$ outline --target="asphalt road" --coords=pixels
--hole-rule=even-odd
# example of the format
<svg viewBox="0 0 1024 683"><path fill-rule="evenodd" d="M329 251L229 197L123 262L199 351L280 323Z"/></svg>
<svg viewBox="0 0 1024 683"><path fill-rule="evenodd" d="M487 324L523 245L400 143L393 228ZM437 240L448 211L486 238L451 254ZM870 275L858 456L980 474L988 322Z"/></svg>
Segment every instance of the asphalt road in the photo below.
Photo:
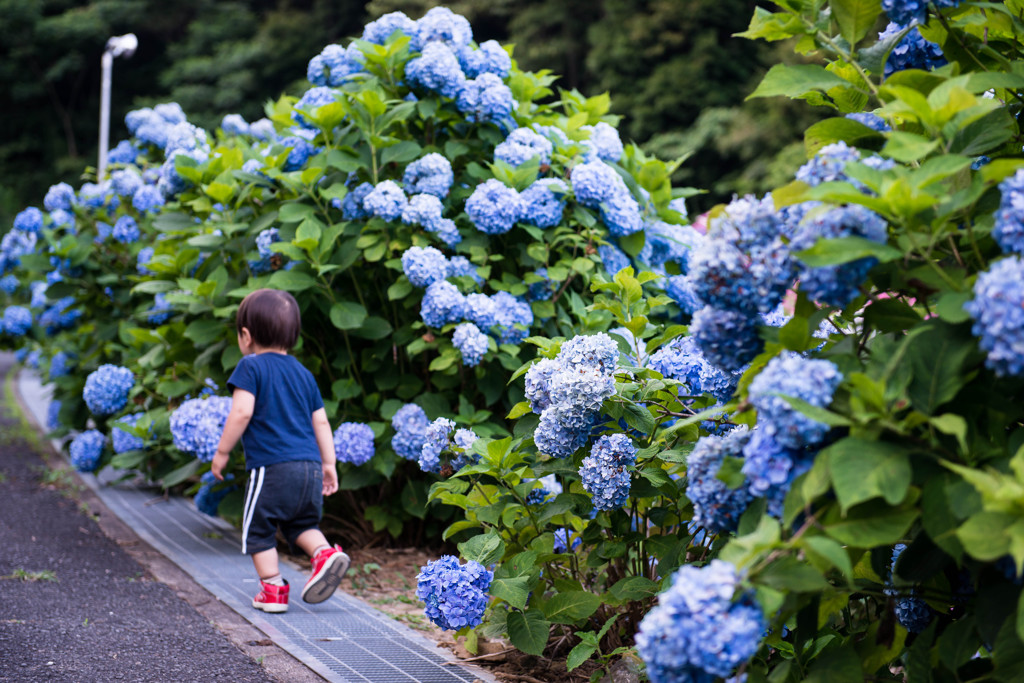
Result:
<svg viewBox="0 0 1024 683"><path fill-rule="evenodd" d="M6 398L0 409L0 681L72 681L76 683L119 681L272 681L272 677L168 586L159 581L100 529L83 500L76 480L67 473L49 468L32 444L32 436ZM0 383L11 370L9 354L0 355Z"/></svg>

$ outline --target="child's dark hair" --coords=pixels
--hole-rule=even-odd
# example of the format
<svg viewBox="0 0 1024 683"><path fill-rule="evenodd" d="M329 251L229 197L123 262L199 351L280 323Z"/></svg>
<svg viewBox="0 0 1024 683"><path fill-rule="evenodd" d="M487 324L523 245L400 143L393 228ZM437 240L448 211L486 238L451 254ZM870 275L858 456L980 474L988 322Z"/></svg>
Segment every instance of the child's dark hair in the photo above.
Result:
<svg viewBox="0 0 1024 683"><path fill-rule="evenodd" d="M290 293L273 289L259 289L246 296L240 304L236 318L236 328L240 335L243 328L247 328L255 345L265 348L289 350L296 344L301 328L301 319L298 305L295 299Z"/></svg>

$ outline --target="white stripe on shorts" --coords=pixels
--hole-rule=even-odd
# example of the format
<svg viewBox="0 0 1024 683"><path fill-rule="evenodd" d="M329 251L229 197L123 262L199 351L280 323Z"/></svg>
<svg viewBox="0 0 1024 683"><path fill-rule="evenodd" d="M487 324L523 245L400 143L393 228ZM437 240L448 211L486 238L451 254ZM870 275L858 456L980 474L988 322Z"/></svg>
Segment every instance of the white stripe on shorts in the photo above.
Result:
<svg viewBox="0 0 1024 683"><path fill-rule="evenodd" d="M247 548L247 537L253 514L264 481L265 467L261 467L254 471L250 474L249 485L243 512L242 547L241 551L245 555Z"/></svg>

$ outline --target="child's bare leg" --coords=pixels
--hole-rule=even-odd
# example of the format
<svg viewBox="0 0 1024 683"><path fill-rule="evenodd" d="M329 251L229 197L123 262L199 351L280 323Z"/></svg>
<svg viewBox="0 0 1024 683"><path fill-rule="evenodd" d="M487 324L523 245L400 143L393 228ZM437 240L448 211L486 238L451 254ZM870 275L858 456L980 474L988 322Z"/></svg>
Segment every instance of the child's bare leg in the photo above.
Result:
<svg viewBox="0 0 1024 683"><path fill-rule="evenodd" d="M319 550L325 547L331 547L326 538L319 529L313 528L305 531L297 537L295 542L305 553L311 557Z"/></svg>
<svg viewBox="0 0 1024 683"><path fill-rule="evenodd" d="M280 573L279 571L278 554L275 547L270 549L253 554L252 558L256 572L262 581L263 580L278 577Z"/></svg>

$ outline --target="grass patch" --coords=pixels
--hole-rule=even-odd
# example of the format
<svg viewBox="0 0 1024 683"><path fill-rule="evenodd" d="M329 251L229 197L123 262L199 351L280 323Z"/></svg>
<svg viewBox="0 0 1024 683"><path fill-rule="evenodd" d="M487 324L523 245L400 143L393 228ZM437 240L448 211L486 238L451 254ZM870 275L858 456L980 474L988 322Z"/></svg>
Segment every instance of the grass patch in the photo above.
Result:
<svg viewBox="0 0 1024 683"><path fill-rule="evenodd" d="M21 410L14 393L14 381L15 373L11 372L6 377L4 383L3 399L0 403L0 413L5 417L14 421L14 425L6 425L0 433L0 445L8 445L16 443L26 443L39 453L41 446L41 441L38 433Z"/></svg>
<svg viewBox="0 0 1024 683"><path fill-rule="evenodd" d="M29 571L21 568L17 568L10 575L0 576L0 580L16 580L30 582L36 582L41 581L54 582L58 581L55 572L50 570L34 571Z"/></svg>

